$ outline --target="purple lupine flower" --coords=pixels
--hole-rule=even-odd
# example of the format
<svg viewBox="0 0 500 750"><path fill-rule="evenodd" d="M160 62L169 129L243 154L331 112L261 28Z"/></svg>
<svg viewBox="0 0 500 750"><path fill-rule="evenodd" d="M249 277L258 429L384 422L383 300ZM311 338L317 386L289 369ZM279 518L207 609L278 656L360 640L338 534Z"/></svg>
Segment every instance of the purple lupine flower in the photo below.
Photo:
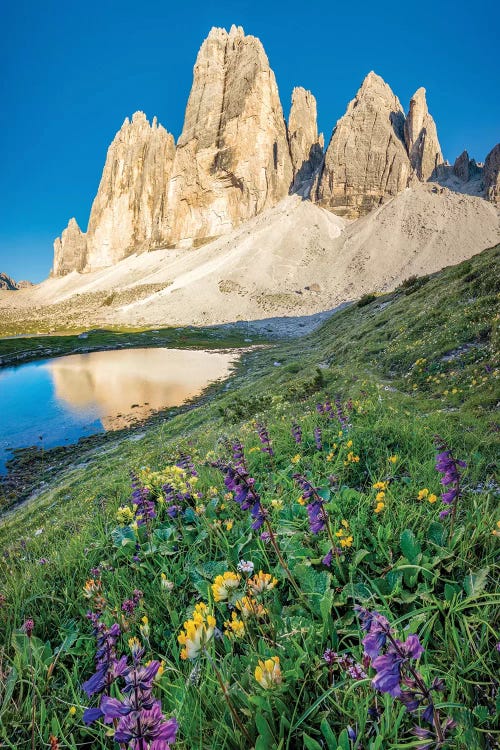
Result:
<svg viewBox="0 0 500 750"><path fill-rule="evenodd" d="M435 436L435 441L436 447L439 451L436 457L436 470L443 475L441 481L442 487L448 487L447 491L442 493L441 498L443 503L447 506L454 506L445 508L440 514L440 518L444 518L451 513L455 516L458 501L460 494L460 469L465 469L467 466L466 462L456 459L447 445L439 436Z"/></svg>
<svg viewBox="0 0 500 750"><path fill-rule="evenodd" d="M150 490L141 483L137 475L133 472L131 472L132 496L132 503L137 506L135 513L135 519L139 526L146 524L150 520L156 517L155 503L150 498Z"/></svg>
<svg viewBox="0 0 500 750"><path fill-rule="evenodd" d="M421 747L442 746L446 732L452 727L452 720L447 721L441 726L439 713L434 704L431 691L443 691L444 683L439 678L434 680L430 687L426 685L422 676L411 662L420 658L424 650L417 635L409 635L404 642L396 638L388 620L377 612L371 612L362 607L356 606L355 611L361 621L361 627L367 634L363 640L365 656L371 658L371 665L377 673L372 681L373 687L400 700L408 712L415 713L422 705L426 704L420 717L434 727L434 733L427 734L428 730L417 729L416 734L423 738L432 737L434 744L426 745Z"/></svg>
<svg viewBox="0 0 500 750"><path fill-rule="evenodd" d="M314 430L314 437L316 449L321 452L323 447L322 444L322 433L321 429L318 425Z"/></svg>
<svg viewBox="0 0 500 750"><path fill-rule="evenodd" d="M190 455L186 453L181 452L177 461L175 465L181 468L193 477L197 477L198 475L194 464Z"/></svg>
<svg viewBox="0 0 500 750"><path fill-rule="evenodd" d="M315 535L326 528L326 513L323 507L324 501L318 493L318 490L302 475L297 473L292 476L301 489L303 500L311 500L307 505L307 509L310 531Z"/></svg>
<svg viewBox="0 0 500 750"><path fill-rule="evenodd" d="M126 658L117 659L116 650L116 643L121 633L120 626L115 622L109 627L104 624L95 613L89 613L88 617L92 621L94 628L93 628L96 639L96 652L95 656L96 670L94 674L86 681L82 685L82 689L86 692L89 697L102 692L109 687L112 682L121 674L126 667Z"/></svg>
<svg viewBox="0 0 500 750"><path fill-rule="evenodd" d="M342 407L341 401L339 396L335 397L335 402L337 418L341 426L342 430L345 430L348 426L348 421L343 412Z"/></svg>
<svg viewBox="0 0 500 750"><path fill-rule="evenodd" d="M105 696L101 700L100 707L105 723L115 723L115 731L114 738L117 743L128 743L129 747L138 750L147 747L154 750L167 750L175 740L178 726L174 717L166 721L161 709L161 703L153 694L153 682L160 665L158 661L152 661L147 666L140 663L143 653L141 647L131 651L133 662L122 674L126 685L121 689L124 696L122 700Z"/></svg>
<svg viewBox="0 0 500 750"><path fill-rule="evenodd" d="M260 497L254 487L255 479L249 475L248 471L243 466L235 467L220 462L212 464L224 474L224 483L229 492L234 492L234 501L238 503L242 510L249 510L253 521L251 528L254 530L259 530L265 522L267 514L261 503Z"/></svg>
<svg viewBox="0 0 500 750"><path fill-rule="evenodd" d="M295 422L292 426L291 430L292 436L296 444L300 444L302 441L302 431L300 425L296 424Z"/></svg>
<svg viewBox="0 0 500 750"><path fill-rule="evenodd" d="M242 444L239 440L235 440L231 446L233 457L235 467L241 467L246 470L246 463L244 453L244 449Z"/></svg>
<svg viewBox="0 0 500 750"><path fill-rule="evenodd" d="M317 405L316 403L316 411L320 414L322 415L324 412L324 406L322 403L318 403Z"/></svg>
<svg viewBox="0 0 500 750"><path fill-rule="evenodd" d="M272 458L274 454L270 438L269 433L265 425L258 423L256 426L257 434L258 432L259 439L262 445L261 451L267 454Z"/></svg>
<svg viewBox="0 0 500 750"><path fill-rule="evenodd" d="M334 414L333 409L331 403L329 399L327 399L324 405L324 409L323 413L328 415L329 420L330 419L334 419Z"/></svg>
<svg viewBox="0 0 500 750"><path fill-rule="evenodd" d="M326 566L326 567L330 567L332 563L333 559L333 551L331 548L328 553L322 558L322 564Z"/></svg>

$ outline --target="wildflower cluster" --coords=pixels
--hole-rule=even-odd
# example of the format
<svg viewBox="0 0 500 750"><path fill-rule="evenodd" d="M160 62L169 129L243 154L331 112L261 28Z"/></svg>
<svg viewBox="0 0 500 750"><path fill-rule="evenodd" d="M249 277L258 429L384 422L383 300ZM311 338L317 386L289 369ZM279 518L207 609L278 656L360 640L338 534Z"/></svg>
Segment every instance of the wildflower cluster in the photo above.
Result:
<svg viewBox="0 0 500 750"><path fill-rule="evenodd" d="M399 699L410 713L419 712L422 720L433 728L414 726L414 733L419 737L431 741L419 746L421 750L433 747L435 742L439 748L443 745L447 731L456 725L451 719L446 719L443 723L434 703L433 693L444 690L444 682L436 677L429 688L425 683L423 678L413 664L424 653L424 649L417 635L409 635L404 642L398 639L395 635L387 618L376 611L371 611L356 605L355 610L360 620L362 628L366 633L362 641L364 648L364 654L376 672L372 684L375 689Z"/></svg>
<svg viewBox="0 0 500 750"><path fill-rule="evenodd" d="M258 664L255 669L255 678L260 685L265 689L271 689L281 684L282 682L282 676L280 666L280 660L278 656L274 656L265 660L259 660Z"/></svg>

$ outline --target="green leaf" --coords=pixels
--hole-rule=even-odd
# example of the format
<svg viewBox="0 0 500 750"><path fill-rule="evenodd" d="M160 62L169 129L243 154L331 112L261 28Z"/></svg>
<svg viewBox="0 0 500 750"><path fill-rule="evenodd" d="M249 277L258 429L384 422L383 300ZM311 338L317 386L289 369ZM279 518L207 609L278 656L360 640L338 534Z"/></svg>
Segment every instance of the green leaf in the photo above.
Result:
<svg viewBox="0 0 500 750"><path fill-rule="evenodd" d="M129 544L135 544L136 540L135 534L133 530L128 526L122 526L114 528L111 534L112 539L115 547L119 548L125 546Z"/></svg>
<svg viewBox="0 0 500 750"><path fill-rule="evenodd" d="M329 587L331 579L331 575L325 571L316 571L308 565L302 563L295 566L294 573L305 596L309 599L314 610L318 614L322 614L320 606L321 600Z"/></svg>
<svg viewBox="0 0 500 750"><path fill-rule="evenodd" d="M304 733L302 736L304 747L308 750L322 750L322 748L320 744L315 740L306 734Z"/></svg>
<svg viewBox="0 0 500 750"><path fill-rule="evenodd" d="M259 732L259 736L267 743L266 747L272 747L276 744L270 727L266 719L261 712L257 712L255 716L255 723L257 728Z"/></svg>
<svg viewBox="0 0 500 750"><path fill-rule="evenodd" d="M405 529L400 536L400 548L403 555L405 557L413 564L417 562L418 557L421 553L421 549L420 545L416 539L414 533L409 529Z"/></svg>
<svg viewBox="0 0 500 750"><path fill-rule="evenodd" d="M327 626L331 623L331 613L333 605L333 591L330 589L328 589L323 596L320 602L319 606L324 625Z"/></svg>
<svg viewBox="0 0 500 750"><path fill-rule="evenodd" d="M443 546L443 536L444 528L442 524L434 521L430 524L427 535L427 538L439 546Z"/></svg>
<svg viewBox="0 0 500 750"><path fill-rule="evenodd" d="M326 719L323 718L320 725L320 729L323 736L326 742L327 750L337 750L337 742L336 737Z"/></svg>
<svg viewBox="0 0 500 750"><path fill-rule="evenodd" d="M478 596L485 589L490 568L486 567L474 573L471 573L464 578L463 587L468 597L471 598Z"/></svg>

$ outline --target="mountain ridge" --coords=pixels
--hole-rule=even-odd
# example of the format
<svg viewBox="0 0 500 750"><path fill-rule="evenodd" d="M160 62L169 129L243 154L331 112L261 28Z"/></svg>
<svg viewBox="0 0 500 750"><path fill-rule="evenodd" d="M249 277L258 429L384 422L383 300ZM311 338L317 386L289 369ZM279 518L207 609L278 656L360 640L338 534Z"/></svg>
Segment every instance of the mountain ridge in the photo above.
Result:
<svg viewBox="0 0 500 750"><path fill-rule="evenodd" d="M285 122L276 80L260 40L234 25L229 31L214 27L202 44L193 71L193 84L187 105L183 130L177 142L153 117L151 126L144 113L135 113L130 122L127 118L109 148L101 182L91 212L87 232L83 233L73 219L54 244L53 276L61 276L74 270L86 272L106 267L134 253L145 252L159 247L194 248L228 233L262 211L272 208L289 193L297 193L340 215L355 219L386 202L416 181L444 180L448 186L466 192L468 180L462 180L443 159L435 123L427 108L425 89L420 87L411 99L407 115L387 83L372 71L365 78L357 94L334 127L326 152L317 130L316 103L313 94L298 86L294 90L289 120ZM496 205L500 202L499 178L500 168L500 144L489 153L479 187L474 189Z"/></svg>

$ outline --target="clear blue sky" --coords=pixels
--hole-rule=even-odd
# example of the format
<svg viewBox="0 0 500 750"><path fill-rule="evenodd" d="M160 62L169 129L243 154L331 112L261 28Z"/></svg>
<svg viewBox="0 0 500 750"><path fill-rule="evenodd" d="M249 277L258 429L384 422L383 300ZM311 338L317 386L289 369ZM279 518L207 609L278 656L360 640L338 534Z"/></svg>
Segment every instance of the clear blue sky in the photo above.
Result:
<svg viewBox="0 0 500 750"><path fill-rule="evenodd" d="M268 0L174 3L167 0L73 1L8 0L0 12L0 164L0 269L18 279L40 280L47 276L52 262L52 242L73 215L85 231L108 146L126 116L139 109L157 118L176 138L180 134L196 54L211 26L242 25L246 32L261 38L276 75L286 116L294 84L310 88L318 100L319 124L328 142L333 126L371 68L389 83L407 110L410 96L421 85L425 86L445 157L451 161L465 148L480 161L500 138L499 5L492 1L458 2L421 0L417 3L320 0L316 2L275 2Z"/></svg>

